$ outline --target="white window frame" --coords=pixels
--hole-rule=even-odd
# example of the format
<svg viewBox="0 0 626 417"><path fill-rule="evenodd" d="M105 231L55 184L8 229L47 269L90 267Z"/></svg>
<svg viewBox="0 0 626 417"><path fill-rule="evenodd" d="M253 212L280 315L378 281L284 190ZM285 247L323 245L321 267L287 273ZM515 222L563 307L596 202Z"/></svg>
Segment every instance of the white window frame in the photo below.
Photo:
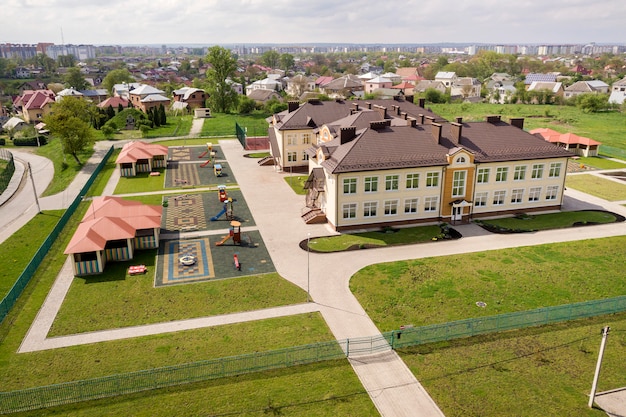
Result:
<svg viewBox="0 0 626 417"><path fill-rule="evenodd" d="M531 178L536 180L537 179L541 179L543 178L544 164L533 164L532 169Z"/></svg>
<svg viewBox="0 0 626 417"><path fill-rule="evenodd" d="M466 185L467 171L465 170L456 170L453 174L452 193L452 197L461 197L465 196Z"/></svg>
<svg viewBox="0 0 626 417"><path fill-rule="evenodd" d="M524 190L523 188L519 188L517 189L513 189L511 192L511 203L514 204L519 204L523 202L523 198Z"/></svg>
<svg viewBox="0 0 626 417"><path fill-rule="evenodd" d="M431 196L429 197L425 197L424 200L424 212L436 212L438 209L438 196Z"/></svg>
<svg viewBox="0 0 626 417"><path fill-rule="evenodd" d="M288 151L287 154L287 161L290 162L297 162L297 152L293 151Z"/></svg>
<svg viewBox="0 0 626 417"><path fill-rule="evenodd" d="M357 192L357 185L358 183L357 178L352 177L350 178L344 178L342 183L343 185L343 194L345 195L356 194ZM346 187L348 187L348 189L346 192Z"/></svg>
<svg viewBox="0 0 626 417"><path fill-rule="evenodd" d="M302 161L303 159L303 161L307 161L309 160L309 156L307 152L305 151L303 151Z"/></svg>
<svg viewBox="0 0 626 417"><path fill-rule="evenodd" d="M394 216L398 214L398 201L397 199L395 200L385 200L384 203L384 208L383 212L385 216Z"/></svg>
<svg viewBox="0 0 626 417"><path fill-rule="evenodd" d="M408 173L406 177L406 189L418 189L419 187L419 180L420 174L418 173Z"/></svg>
<svg viewBox="0 0 626 417"><path fill-rule="evenodd" d="M385 178L385 191L395 191L399 190L399 182L400 176L396 174L391 174L393 175L386 175Z"/></svg>
<svg viewBox="0 0 626 417"><path fill-rule="evenodd" d="M290 146L297 145L297 135L293 134L288 134L286 135L287 145Z"/></svg>
<svg viewBox="0 0 626 417"><path fill-rule="evenodd" d="M548 201L552 200L556 200L558 195L559 190L559 186L557 185L546 186L546 200Z"/></svg>
<svg viewBox="0 0 626 417"><path fill-rule="evenodd" d="M429 188L434 188L439 186L439 172L428 172L426 175L426 187Z"/></svg>
<svg viewBox="0 0 626 417"><path fill-rule="evenodd" d="M505 204L506 194L506 190L498 190L493 192L493 205L496 206L504 205Z"/></svg>
<svg viewBox="0 0 626 417"><path fill-rule="evenodd" d="M487 205L488 197L489 193L487 192L477 192L475 195L474 202L474 206L477 207L486 207Z"/></svg>
<svg viewBox="0 0 626 417"><path fill-rule="evenodd" d="M310 144L311 142L311 134L309 133L306 133L302 134L302 143L305 144Z"/></svg>
<svg viewBox="0 0 626 417"><path fill-rule="evenodd" d="M367 193L373 193L378 191L378 183L379 177L375 176L370 176L372 177L365 177L364 180L364 192Z"/></svg>
<svg viewBox="0 0 626 417"><path fill-rule="evenodd" d="M533 202L540 201L541 194L542 188L540 187L531 187L529 190L528 200L529 202Z"/></svg>
<svg viewBox="0 0 626 417"><path fill-rule="evenodd" d="M526 168L528 168L524 165L518 165L520 166L515 166L514 171L514 181L521 181L525 180L526 172Z"/></svg>
<svg viewBox="0 0 626 417"><path fill-rule="evenodd" d="M367 218L376 217L377 215L377 207L378 203L375 201L372 201L368 202L364 202L363 205L363 217Z"/></svg>
<svg viewBox="0 0 626 417"><path fill-rule="evenodd" d="M496 168L496 176L495 181L498 182L506 182L508 178L508 167L500 167Z"/></svg>
<svg viewBox="0 0 626 417"><path fill-rule="evenodd" d="M551 178L556 178L560 177L560 174L562 169L562 165L561 161L556 163L550 163L549 171L549 175L547 175Z"/></svg>
<svg viewBox="0 0 626 417"><path fill-rule="evenodd" d="M343 204L342 205L342 218L345 220L352 219L356 219L357 203L345 203Z"/></svg>
<svg viewBox="0 0 626 417"><path fill-rule="evenodd" d="M485 184L489 182L490 170L490 168L479 168L477 174L477 183L483 183Z"/></svg>
<svg viewBox="0 0 626 417"><path fill-rule="evenodd" d="M414 214L418 212L419 202L419 198L408 198L410 199L405 199L404 204L404 213L407 214Z"/></svg>

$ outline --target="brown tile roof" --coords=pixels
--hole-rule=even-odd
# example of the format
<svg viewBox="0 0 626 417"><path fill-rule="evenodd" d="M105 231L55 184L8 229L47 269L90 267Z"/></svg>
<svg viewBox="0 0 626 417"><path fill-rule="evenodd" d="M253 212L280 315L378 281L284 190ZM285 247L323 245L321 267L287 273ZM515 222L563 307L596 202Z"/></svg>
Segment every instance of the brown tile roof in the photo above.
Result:
<svg viewBox="0 0 626 417"><path fill-rule="evenodd" d="M321 163L323 167L334 173L341 173L376 170L447 165L447 155L451 149L463 148L473 153L477 163L564 157L574 154L505 122L475 122L462 124L462 131L460 143L453 139L453 124L443 124L440 141L435 138L432 125L402 126L389 126L378 130L367 128L357 132L356 136L351 142L341 144L339 137L326 144L330 158Z"/></svg>

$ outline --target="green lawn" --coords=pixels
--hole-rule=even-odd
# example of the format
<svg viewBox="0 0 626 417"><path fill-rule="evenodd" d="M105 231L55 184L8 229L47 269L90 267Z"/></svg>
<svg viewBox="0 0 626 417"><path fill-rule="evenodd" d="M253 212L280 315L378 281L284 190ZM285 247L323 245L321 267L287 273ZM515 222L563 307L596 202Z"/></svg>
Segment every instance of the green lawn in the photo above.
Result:
<svg viewBox="0 0 626 417"><path fill-rule="evenodd" d="M618 162L610 159L598 157L579 157L575 162L579 163L598 169L602 170L609 169L626 169L626 163Z"/></svg>
<svg viewBox="0 0 626 417"><path fill-rule="evenodd" d="M327 237L311 238L309 244L311 250L322 252L335 252L349 250L356 248L381 247L390 245L405 244L411 244L425 242L429 242L443 237L440 226L436 225L407 228L395 229L391 231L379 231L361 233L345 234Z"/></svg>
<svg viewBox="0 0 626 417"><path fill-rule="evenodd" d="M85 163L93 153L93 147L88 147L78 154L81 164L77 163L72 156L63 154L60 139L51 139L47 145L35 149L36 154L52 160L54 167L54 176L50 184L43 194L45 196L56 194L65 190L82 168Z"/></svg>
<svg viewBox="0 0 626 417"><path fill-rule="evenodd" d="M162 174L158 176L150 176L148 172L140 173L133 177L120 177L114 192L114 194L127 194L143 192L160 191L164 190L165 172L165 168L155 170Z"/></svg>
<svg viewBox="0 0 626 417"><path fill-rule="evenodd" d="M617 201L626 200L626 184L621 183L589 174L582 175L568 175L566 179L566 187L572 188L609 201Z"/></svg>
<svg viewBox="0 0 626 417"><path fill-rule="evenodd" d="M619 237L535 246L379 264L366 267L353 276L350 282L350 288L381 331L393 330L404 324L424 325L532 309L543 307L618 296L626 293L626 282L622 265L626 265L626 251L622 250L626 242L626 236ZM476 301L487 302L487 308L477 308Z"/></svg>
<svg viewBox="0 0 626 417"><path fill-rule="evenodd" d="M308 175L298 175L294 176L291 175L283 177L287 183L293 190L297 195L306 195L307 191L304 187L306 180L308 179Z"/></svg>
<svg viewBox="0 0 626 417"><path fill-rule="evenodd" d="M505 105L481 103L472 103L436 104L428 103L427 107L448 120L452 120L456 117L462 117L464 121L483 121L487 115L502 115L503 119L508 122L509 117L525 117L524 129L529 130L542 127L549 128L564 133L569 132L596 140L608 146L626 150L626 143L623 139L623 133L626 129L626 114L618 112L586 113L574 106L536 105L506 104ZM602 154L602 146L599 150Z"/></svg>
<svg viewBox="0 0 626 417"><path fill-rule="evenodd" d="M109 158L107 162L96 179L88 191L86 195L88 197L98 196L102 195L103 191L117 166L115 162L117 157L120 153L120 149L115 149Z"/></svg>
<svg viewBox="0 0 626 417"><path fill-rule="evenodd" d="M271 115L263 113L255 113L248 115L214 113L211 118L205 119L202 131L200 136L235 136L235 123L237 123L242 127L247 129L246 135L251 137L256 136L267 136L268 123L265 119Z"/></svg>
<svg viewBox="0 0 626 417"><path fill-rule="evenodd" d="M0 268L0 298L3 298L27 265L59 220L63 214L65 210L52 210L40 213L1 244L0 245L0 252L2 255L2 268Z"/></svg>
<svg viewBox="0 0 626 417"><path fill-rule="evenodd" d="M496 219L476 221L478 223L486 226L490 229L499 229L503 231L530 231L547 230L572 227L577 224L596 224L611 223L616 221L616 217L610 213L599 211L579 211L577 212L565 212L535 215L527 215Z"/></svg>

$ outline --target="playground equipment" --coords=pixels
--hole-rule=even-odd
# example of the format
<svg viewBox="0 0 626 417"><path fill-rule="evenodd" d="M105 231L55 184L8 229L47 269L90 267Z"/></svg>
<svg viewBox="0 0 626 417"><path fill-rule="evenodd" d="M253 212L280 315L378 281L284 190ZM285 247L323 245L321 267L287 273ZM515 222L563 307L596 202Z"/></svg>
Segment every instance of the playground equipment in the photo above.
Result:
<svg viewBox="0 0 626 417"><path fill-rule="evenodd" d="M233 198L228 198L224 203L222 210L214 216L209 219L212 221L217 221L222 215L226 214L226 219L229 220L233 220L234 218L234 214L233 203L235 200L231 199Z"/></svg>
<svg viewBox="0 0 626 417"><path fill-rule="evenodd" d="M241 271L241 265L239 261L238 255L236 254L233 255L234 265L235 269Z"/></svg>
<svg viewBox="0 0 626 417"><path fill-rule="evenodd" d="M218 185L218 197L220 202L224 202L227 201L228 198L225 185Z"/></svg>
<svg viewBox="0 0 626 417"><path fill-rule="evenodd" d="M195 264L196 262L196 257L195 257L191 255L185 255L179 258L180 265L181 264L185 266L190 266Z"/></svg>
<svg viewBox="0 0 626 417"><path fill-rule="evenodd" d="M208 142L209 143L206 143L207 147L207 151L206 149L201 155L200 153L199 158L202 158L208 154L210 154L212 151L212 143Z"/></svg>
<svg viewBox="0 0 626 417"><path fill-rule="evenodd" d="M223 237L221 241L215 243L216 246L221 246L231 238L236 246L241 244L241 222L232 220L230 223L231 226L229 230L229 234Z"/></svg>
<svg viewBox="0 0 626 417"><path fill-rule="evenodd" d="M214 173L216 177L221 177L222 175L222 165L220 164L214 164Z"/></svg>
<svg viewBox="0 0 626 417"><path fill-rule="evenodd" d="M198 158L202 158L208 154L209 156L208 160L201 164L200 167L204 167L215 160L216 153L217 152L213 151L212 143L208 142L210 143L207 143L207 150L202 153Z"/></svg>

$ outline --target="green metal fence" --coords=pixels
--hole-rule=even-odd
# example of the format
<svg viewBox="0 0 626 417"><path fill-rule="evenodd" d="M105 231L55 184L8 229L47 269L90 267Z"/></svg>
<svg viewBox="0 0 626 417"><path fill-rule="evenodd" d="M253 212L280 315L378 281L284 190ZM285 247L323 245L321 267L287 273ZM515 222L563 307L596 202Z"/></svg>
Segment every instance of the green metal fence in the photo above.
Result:
<svg viewBox="0 0 626 417"><path fill-rule="evenodd" d="M30 281L49 250L71 217L91 186L113 152L114 148L112 146L107 152L77 196L64 213L44 242L42 244L24 270L17 279L5 297L0 302L0 323L2 323Z"/></svg>
<svg viewBox="0 0 626 417"><path fill-rule="evenodd" d="M550 307L527 311L396 330L372 337L357 338L292 347L278 350L217 359L71 382L8 392L0 392L0 413L11 413L122 395L155 389L293 366L371 354L400 348L485 334L548 324L626 311L626 296L614 298Z"/></svg>
<svg viewBox="0 0 626 417"><path fill-rule="evenodd" d="M6 167L0 174L0 193L4 192L8 186L10 182L15 171L15 167L14 160L12 153L4 149L0 149L0 158L9 161Z"/></svg>
<svg viewBox="0 0 626 417"><path fill-rule="evenodd" d="M239 141L244 149L246 148L246 129L241 127L236 121L235 124L236 135Z"/></svg>

